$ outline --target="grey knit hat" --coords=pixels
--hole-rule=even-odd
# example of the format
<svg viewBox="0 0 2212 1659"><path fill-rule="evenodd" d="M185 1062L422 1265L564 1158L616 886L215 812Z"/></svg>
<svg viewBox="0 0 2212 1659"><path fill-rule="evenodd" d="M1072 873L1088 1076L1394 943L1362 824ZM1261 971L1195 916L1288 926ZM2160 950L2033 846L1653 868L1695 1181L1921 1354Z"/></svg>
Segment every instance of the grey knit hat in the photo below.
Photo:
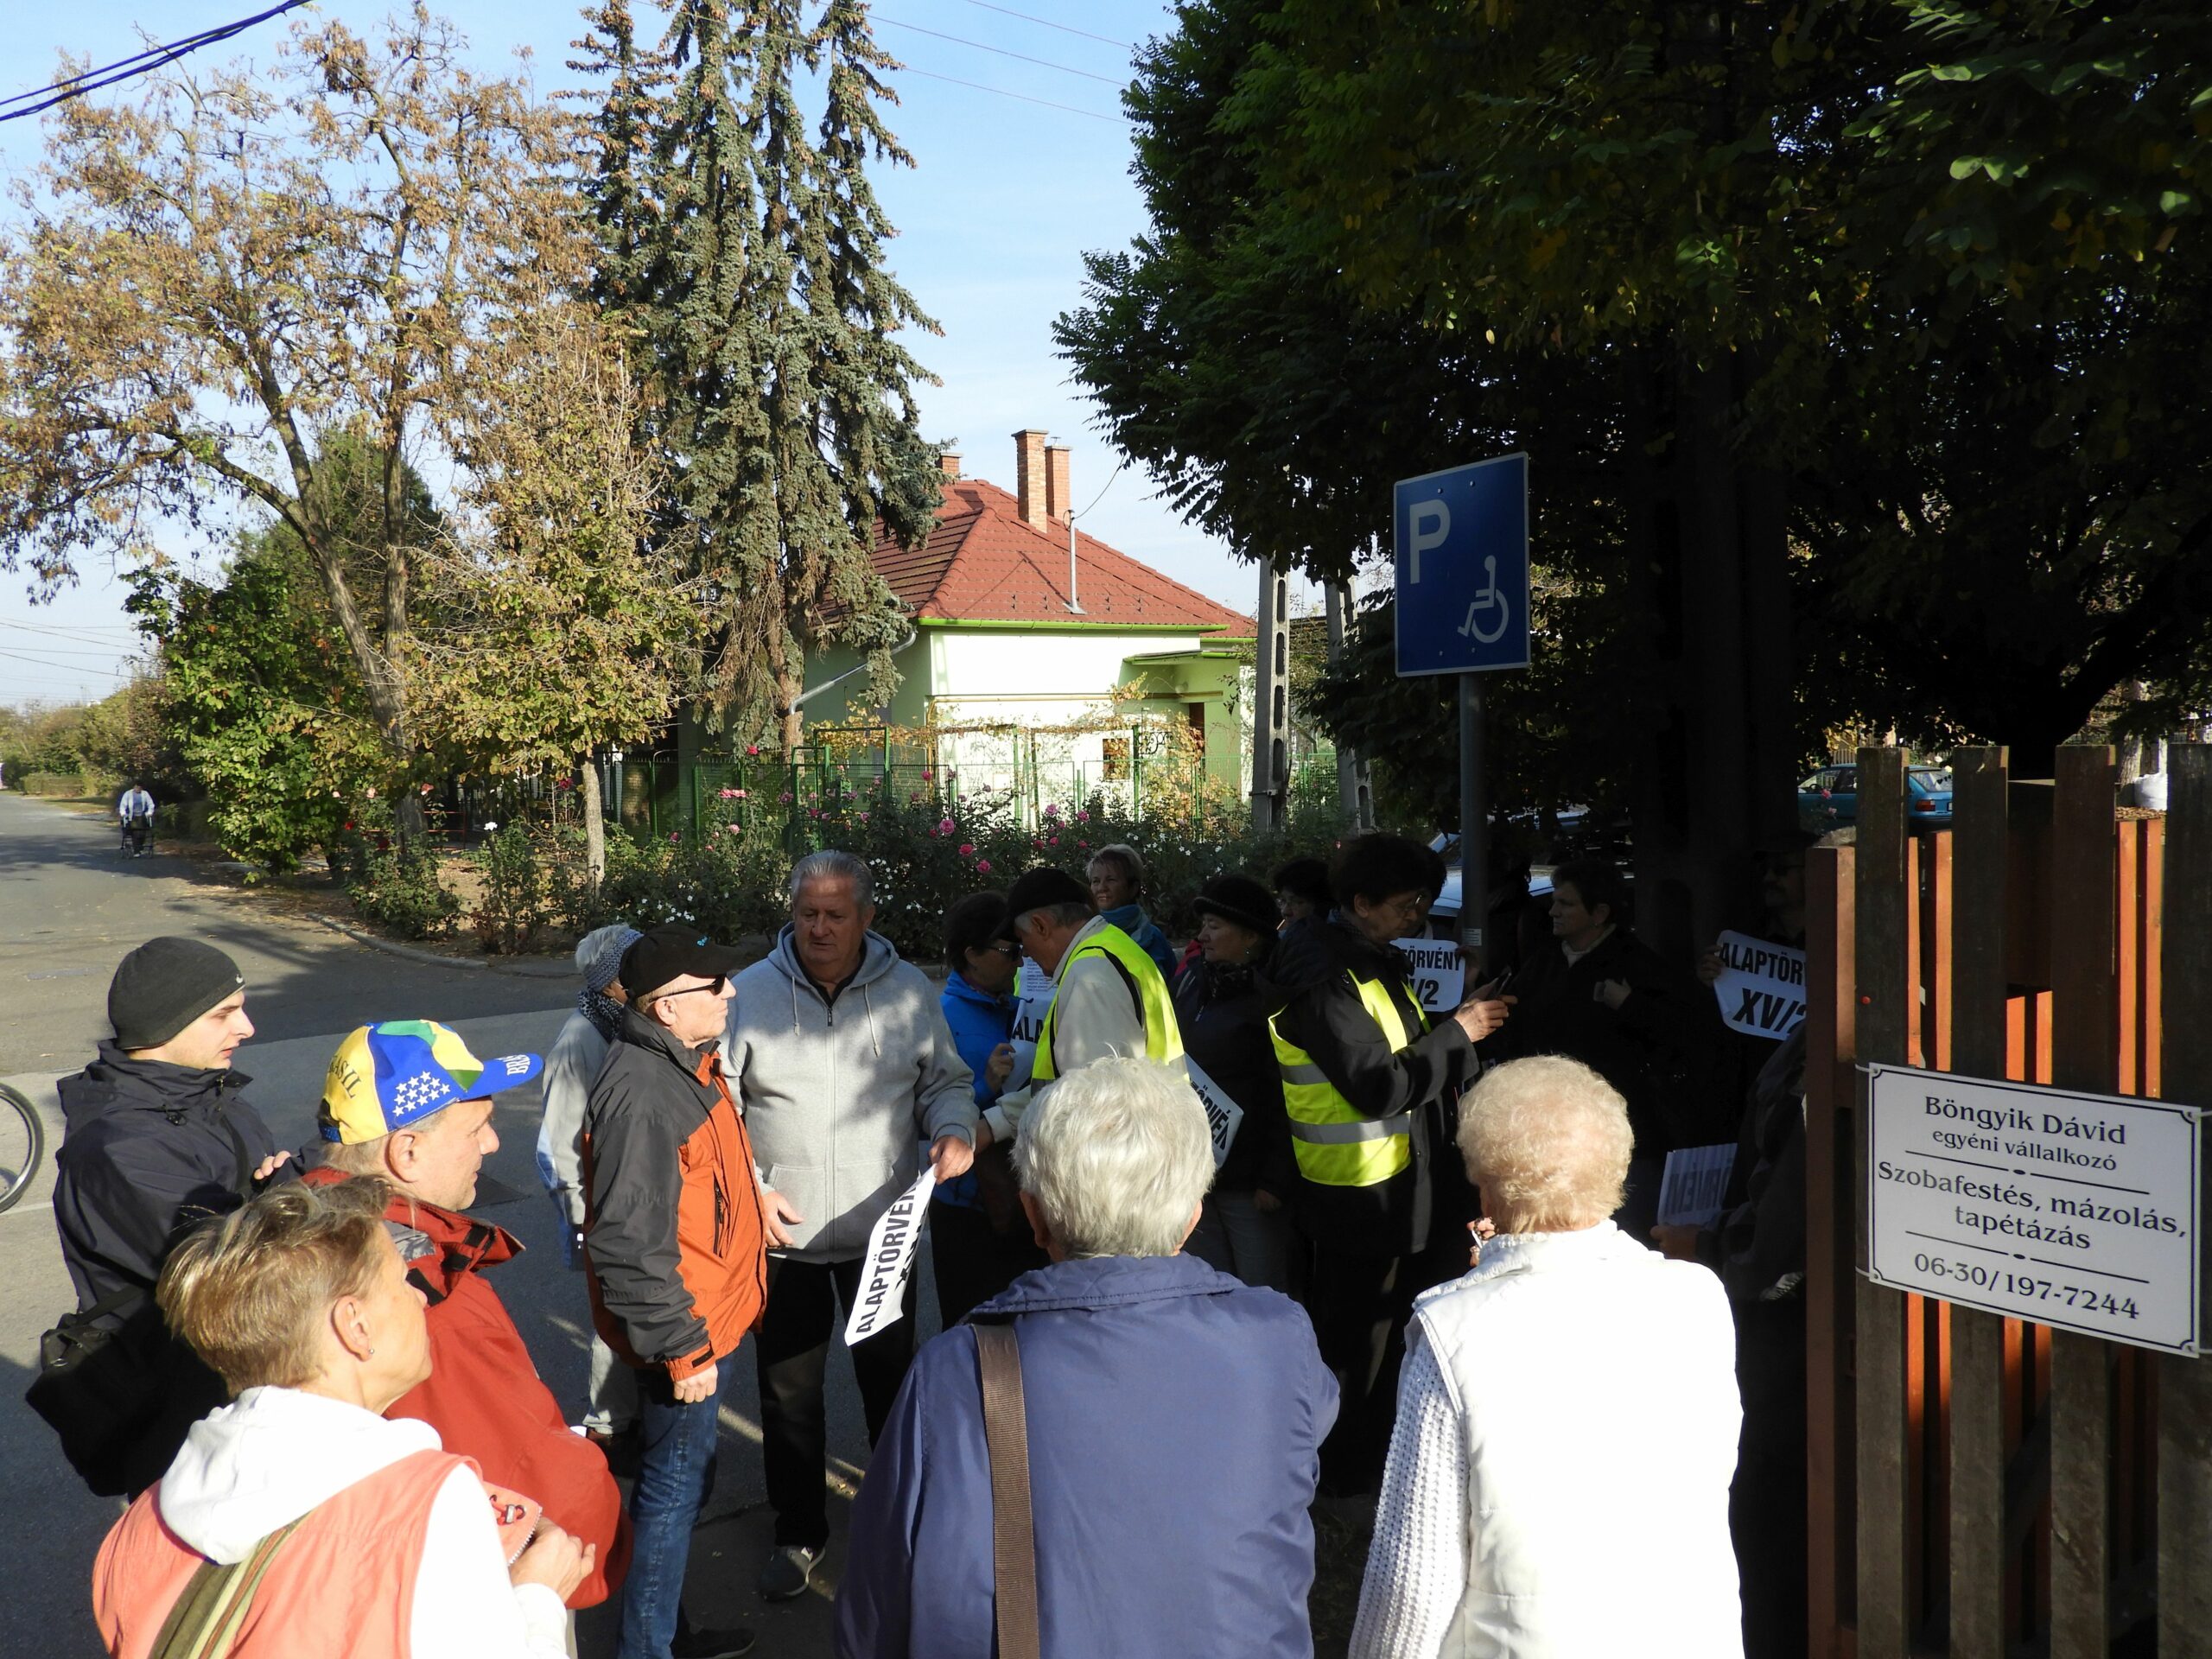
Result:
<svg viewBox="0 0 2212 1659"><path fill-rule="evenodd" d="M189 938L167 936L153 938L129 953L118 967L108 993L107 1009L118 1046L129 1052L155 1047L167 1042L245 984L236 962L219 949Z"/></svg>

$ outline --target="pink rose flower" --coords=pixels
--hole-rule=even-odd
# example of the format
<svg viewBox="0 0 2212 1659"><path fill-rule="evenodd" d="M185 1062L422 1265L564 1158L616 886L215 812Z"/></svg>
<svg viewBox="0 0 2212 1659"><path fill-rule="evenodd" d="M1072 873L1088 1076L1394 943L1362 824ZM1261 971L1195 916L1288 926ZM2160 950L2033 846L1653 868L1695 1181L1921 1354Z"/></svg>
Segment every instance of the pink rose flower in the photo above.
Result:
<svg viewBox="0 0 2212 1659"><path fill-rule="evenodd" d="M973 855L976 850L973 844L963 842L957 849L960 855L964 857Z"/></svg>
<svg viewBox="0 0 2212 1659"><path fill-rule="evenodd" d="M988 874L993 867L988 860L979 860L976 867L979 874Z"/></svg>
<svg viewBox="0 0 2212 1659"><path fill-rule="evenodd" d="M940 834L950 835L954 831L956 826L950 817L940 819L938 828Z"/></svg>

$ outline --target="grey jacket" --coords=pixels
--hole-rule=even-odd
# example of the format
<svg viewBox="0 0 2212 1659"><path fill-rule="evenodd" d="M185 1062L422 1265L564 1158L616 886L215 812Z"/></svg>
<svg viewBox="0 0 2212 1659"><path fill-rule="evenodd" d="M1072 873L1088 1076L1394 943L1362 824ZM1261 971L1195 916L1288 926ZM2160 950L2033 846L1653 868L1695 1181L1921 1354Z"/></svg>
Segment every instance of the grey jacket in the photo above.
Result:
<svg viewBox="0 0 2212 1659"><path fill-rule="evenodd" d="M588 1097L611 1046L584 1013L571 1013L546 1058L543 1077L543 1113L536 1148L540 1175L560 1204L571 1227L582 1228L586 1217L586 1200L581 1166L581 1137Z"/></svg>
<svg viewBox="0 0 2212 1659"><path fill-rule="evenodd" d="M874 1222L919 1173L922 1145L948 1134L972 1141L976 1121L970 1069L960 1058L942 1013L937 988L883 937L869 931L861 967L829 1004L801 969L786 925L769 957L738 976L722 1048L726 1071L740 1100L764 1184L801 1212L788 1256L822 1262L859 1256Z"/></svg>

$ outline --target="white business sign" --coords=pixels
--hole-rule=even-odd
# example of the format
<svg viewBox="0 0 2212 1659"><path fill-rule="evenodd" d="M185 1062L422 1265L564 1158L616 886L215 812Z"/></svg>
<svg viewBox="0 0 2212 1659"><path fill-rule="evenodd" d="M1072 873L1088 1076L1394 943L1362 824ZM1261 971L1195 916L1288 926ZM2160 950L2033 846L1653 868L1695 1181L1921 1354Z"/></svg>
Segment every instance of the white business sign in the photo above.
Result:
<svg viewBox="0 0 2212 1659"><path fill-rule="evenodd" d="M1055 994L1056 981L1036 963L1025 957L1020 963L1016 982L1017 1006L1009 1039L1014 1052L1014 1065L1005 1089L1007 1093L1026 1087L1031 1081L1039 1033Z"/></svg>
<svg viewBox="0 0 2212 1659"><path fill-rule="evenodd" d="M1425 938L1401 938L1394 943L1413 963L1413 987L1423 1008L1432 1018L1455 1010L1463 1000L1465 987L1464 959L1457 942Z"/></svg>
<svg viewBox="0 0 2212 1659"><path fill-rule="evenodd" d="M1724 931L1717 945L1723 969L1713 986L1724 1020L1732 1030L1781 1042L1802 1021L1807 1010L1805 951L1755 938L1738 931Z"/></svg>
<svg viewBox="0 0 2212 1659"><path fill-rule="evenodd" d="M850 1312L844 1338L849 1347L875 1334L903 1317L904 1288L912 1268L937 1175L933 1166L925 1165L917 1180L892 1204L872 1228L863 1263L865 1275Z"/></svg>
<svg viewBox="0 0 2212 1659"><path fill-rule="evenodd" d="M1187 1053L1183 1058L1184 1069L1207 1117L1217 1168L1225 1160L1244 1116L1243 1109L1203 1071Z"/></svg>
<svg viewBox="0 0 2212 1659"><path fill-rule="evenodd" d="M1868 1065L1869 1276L1877 1282L2043 1325L2191 1356L2198 1348L2199 1114L2196 1109L2156 1101L2085 1095L1902 1067Z"/></svg>

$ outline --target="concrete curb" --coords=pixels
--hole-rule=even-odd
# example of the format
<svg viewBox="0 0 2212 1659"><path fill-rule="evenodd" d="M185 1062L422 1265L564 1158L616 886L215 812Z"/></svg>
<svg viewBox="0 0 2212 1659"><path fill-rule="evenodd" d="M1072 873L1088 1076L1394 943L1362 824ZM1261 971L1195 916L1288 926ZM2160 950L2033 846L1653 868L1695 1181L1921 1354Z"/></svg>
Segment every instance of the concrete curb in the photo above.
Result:
<svg viewBox="0 0 2212 1659"><path fill-rule="evenodd" d="M550 979L575 977L574 962L566 960L537 961L524 959L511 960L455 957L378 937L357 927L319 912L305 912L307 918L340 933L377 951L418 963L468 971L493 971L514 976Z"/></svg>

